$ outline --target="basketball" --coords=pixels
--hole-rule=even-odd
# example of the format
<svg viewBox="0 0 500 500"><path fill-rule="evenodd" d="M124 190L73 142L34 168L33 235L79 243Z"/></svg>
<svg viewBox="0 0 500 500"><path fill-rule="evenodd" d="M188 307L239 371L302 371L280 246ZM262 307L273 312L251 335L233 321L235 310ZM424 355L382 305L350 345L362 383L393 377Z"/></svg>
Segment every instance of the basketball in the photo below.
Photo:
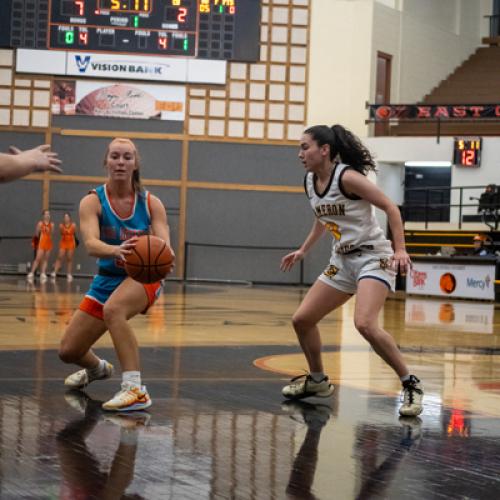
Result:
<svg viewBox="0 0 500 500"><path fill-rule="evenodd" d="M126 257L125 266L126 271L131 278L142 283L152 283L160 281L166 277L173 263L174 257L165 241L158 237L151 235L144 235L139 237L136 246L132 249L132 253Z"/></svg>

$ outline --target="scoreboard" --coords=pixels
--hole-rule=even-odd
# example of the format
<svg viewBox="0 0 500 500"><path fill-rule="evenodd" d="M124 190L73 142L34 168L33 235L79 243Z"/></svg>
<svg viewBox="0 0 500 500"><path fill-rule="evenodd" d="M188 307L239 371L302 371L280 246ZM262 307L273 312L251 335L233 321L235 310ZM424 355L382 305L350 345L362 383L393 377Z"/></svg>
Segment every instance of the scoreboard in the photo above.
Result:
<svg viewBox="0 0 500 500"><path fill-rule="evenodd" d="M470 138L461 138L459 137L454 139L453 165L468 167L480 167L482 140L480 137Z"/></svg>
<svg viewBox="0 0 500 500"><path fill-rule="evenodd" d="M254 61L259 59L260 22L261 0L33 0L0 0L0 46L99 53L103 52L110 53L178 56L191 58Z"/></svg>

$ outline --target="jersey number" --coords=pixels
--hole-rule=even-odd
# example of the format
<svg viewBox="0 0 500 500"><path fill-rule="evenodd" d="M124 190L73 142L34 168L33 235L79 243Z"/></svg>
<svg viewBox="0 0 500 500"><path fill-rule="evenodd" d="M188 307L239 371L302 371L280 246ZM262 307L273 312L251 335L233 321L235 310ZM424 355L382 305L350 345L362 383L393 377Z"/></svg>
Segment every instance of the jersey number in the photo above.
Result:
<svg viewBox="0 0 500 500"><path fill-rule="evenodd" d="M331 233L336 240L340 240L341 238L341 234L339 226L335 223L331 222L329 222L325 224L326 229Z"/></svg>

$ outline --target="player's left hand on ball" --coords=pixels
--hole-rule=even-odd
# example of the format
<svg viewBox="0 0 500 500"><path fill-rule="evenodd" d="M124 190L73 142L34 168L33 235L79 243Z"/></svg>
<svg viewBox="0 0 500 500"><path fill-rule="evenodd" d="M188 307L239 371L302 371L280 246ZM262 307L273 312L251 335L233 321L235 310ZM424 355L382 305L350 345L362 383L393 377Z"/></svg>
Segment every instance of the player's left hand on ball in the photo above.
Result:
<svg viewBox="0 0 500 500"><path fill-rule="evenodd" d="M168 274L171 274L175 268L175 253L172 248L173 247L169 247L171 253L173 257L173 259L168 271Z"/></svg>

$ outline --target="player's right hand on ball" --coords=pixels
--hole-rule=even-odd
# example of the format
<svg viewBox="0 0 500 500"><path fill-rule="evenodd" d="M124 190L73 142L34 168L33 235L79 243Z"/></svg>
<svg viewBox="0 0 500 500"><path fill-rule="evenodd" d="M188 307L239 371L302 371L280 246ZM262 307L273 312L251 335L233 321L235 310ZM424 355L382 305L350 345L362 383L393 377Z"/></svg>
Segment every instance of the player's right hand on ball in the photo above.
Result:
<svg viewBox="0 0 500 500"><path fill-rule="evenodd" d="M122 260L126 260L126 256L131 254L133 249L137 243L138 239L138 236L133 236L133 237L121 243L118 248L118 257Z"/></svg>
<svg viewBox="0 0 500 500"><path fill-rule="evenodd" d="M282 258L280 266L280 270L285 272L291 270L295 263L303 259L305 254L304 253L304 252L300 250L297 250L293 252L288 254Z"/></svg>

